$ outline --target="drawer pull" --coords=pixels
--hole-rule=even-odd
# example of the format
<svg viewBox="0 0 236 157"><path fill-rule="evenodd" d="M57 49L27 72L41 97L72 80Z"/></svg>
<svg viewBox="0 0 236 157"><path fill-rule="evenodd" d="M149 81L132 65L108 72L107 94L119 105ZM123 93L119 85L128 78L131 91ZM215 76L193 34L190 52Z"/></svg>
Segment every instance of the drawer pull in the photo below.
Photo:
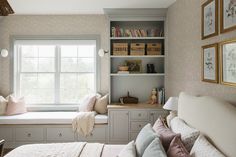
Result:
<svg viewBox="0 0 236 157"><path fill-rule="evenodd" d="M62 137L62 133L59 133L59 137Z"/></svg>
<svg viewBox="0 0 236 157"><path fill-rule="evenodd" d="M90 136L93 136L93 133L91 133Z"/></svg>
<svg viewBox="0 0 236 157"><path fill-rule="evenodd" d="M138 116L141 117L141 113L139 113Z"/></svg>
<svg viewBox="0 0 236 157"><path fill-rule="evenodd" d="M151 116L154 116L154 113L151 113Z"/></svg>
<svg viewBox="0 0 236 157"><path fill-rule="evenodd" d="M139 128L143 127L141 126L143 125L139 124Z"/></svg>
<svg viewBox="0 0 236 157"><path fill-rule="evenodd" d="M31 133L29 133L28 132L27 137L31 137Z"/></svg>

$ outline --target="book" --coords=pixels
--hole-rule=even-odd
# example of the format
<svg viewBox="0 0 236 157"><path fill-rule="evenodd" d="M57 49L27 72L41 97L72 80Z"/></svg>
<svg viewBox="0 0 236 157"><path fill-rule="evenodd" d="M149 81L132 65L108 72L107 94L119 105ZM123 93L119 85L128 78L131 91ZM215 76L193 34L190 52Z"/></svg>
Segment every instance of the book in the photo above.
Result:
<svg viewBox="0 0 236 157"><path fill-rule="evenodd" d="M121 74L129 74L131 72L127 71L119 71L116 73Z"/></svg>

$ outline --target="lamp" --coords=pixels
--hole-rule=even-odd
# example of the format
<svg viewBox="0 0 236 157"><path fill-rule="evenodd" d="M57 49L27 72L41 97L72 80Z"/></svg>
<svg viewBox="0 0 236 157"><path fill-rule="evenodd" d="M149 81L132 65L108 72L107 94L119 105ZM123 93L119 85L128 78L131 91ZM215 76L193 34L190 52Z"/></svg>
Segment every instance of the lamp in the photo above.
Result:
<svg viewBox="0 0 236 157"><path fill-rule="evenodd" d="M100 57L104 57L106 53L110 52L108 50L100 49L98 52L98 53Z"/></svg>
<svg viewBox="0 0 236 157"><path fill-rule="evenodd" d="M2 49L0 55L1 53L1 56L5 58L6 57L8 56L8 50L6 49Z"/></svg>
<svg viewBox="0 0 236 157"><path fill-rule="evenodd" d="M170 126L170 122L173 118L177 116L178 106L178 97L170 97L167 101L163 107L164 109L169 110L170 110L170 113L166 118L168 126Z"/></svg>

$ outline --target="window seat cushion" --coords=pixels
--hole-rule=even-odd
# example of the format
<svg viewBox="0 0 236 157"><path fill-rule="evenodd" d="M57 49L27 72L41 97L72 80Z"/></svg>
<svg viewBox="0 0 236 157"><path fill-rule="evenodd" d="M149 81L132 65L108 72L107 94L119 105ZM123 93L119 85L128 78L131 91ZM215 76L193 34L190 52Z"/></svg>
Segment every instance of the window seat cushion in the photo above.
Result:
<svg viewBox="0 0 236 157"><path fill-rule="evenodd" d="M72 120L77 116L78 112L28 112L23 114L10 116L0 116L0 125L7 124L72 124ZM104 114L99 114L95 116L95 124L107 124L108 122L108 116Z"/></svg>

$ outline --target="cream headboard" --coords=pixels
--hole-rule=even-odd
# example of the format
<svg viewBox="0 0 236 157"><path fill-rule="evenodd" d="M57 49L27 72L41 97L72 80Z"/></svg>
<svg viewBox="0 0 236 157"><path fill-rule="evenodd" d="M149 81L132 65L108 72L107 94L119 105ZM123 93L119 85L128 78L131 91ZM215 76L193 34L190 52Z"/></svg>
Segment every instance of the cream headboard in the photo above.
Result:
<svg viewBox="0 0 236 157"><path fill-rule="evenodd" d="M226 155L230 157L236 157L236 107L230 104L212 97L203 96L205 97L199 97L191 96L185 93L181 93L179 97L178 108L178 116L191 126L199 130L210 139L217 148Z"/></svg>

